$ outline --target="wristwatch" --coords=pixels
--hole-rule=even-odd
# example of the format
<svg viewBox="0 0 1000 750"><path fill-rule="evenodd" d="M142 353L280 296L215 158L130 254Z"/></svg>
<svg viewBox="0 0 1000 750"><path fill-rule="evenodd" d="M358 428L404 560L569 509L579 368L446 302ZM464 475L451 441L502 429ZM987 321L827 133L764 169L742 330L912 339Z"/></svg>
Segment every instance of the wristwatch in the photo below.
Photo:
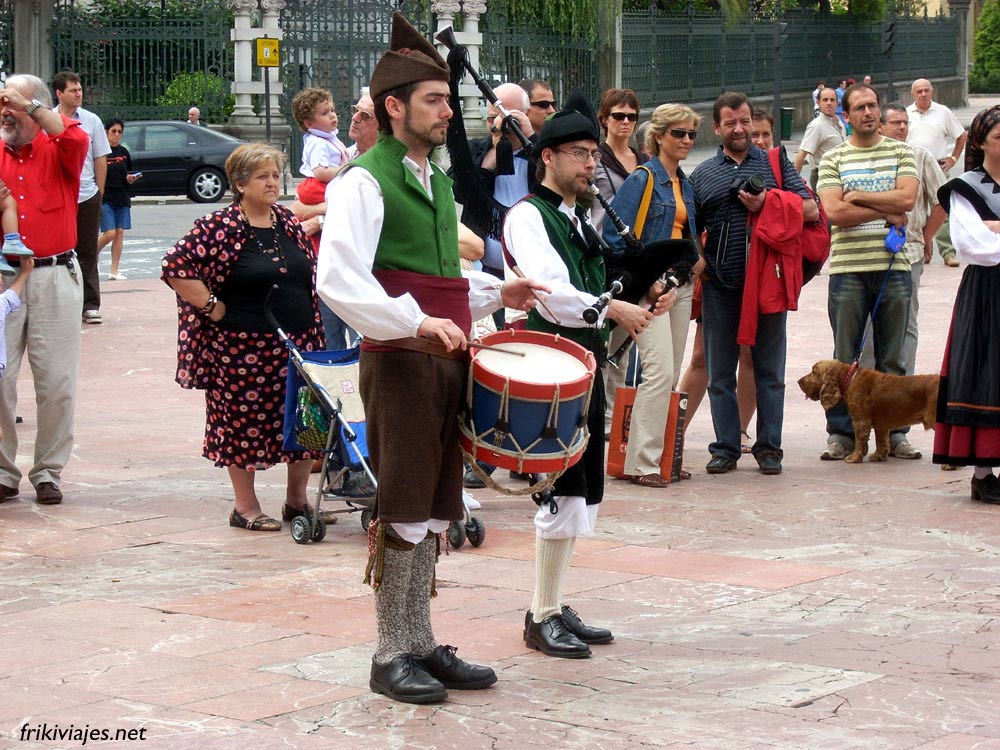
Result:
<svg viewBox="0 0 1000 750"><path fill-rule="evenodd" d="M41 102L36 99L32 99L29 105L26 109L26 113L29 117L33 117L36 110L43 106Z"/></svg>

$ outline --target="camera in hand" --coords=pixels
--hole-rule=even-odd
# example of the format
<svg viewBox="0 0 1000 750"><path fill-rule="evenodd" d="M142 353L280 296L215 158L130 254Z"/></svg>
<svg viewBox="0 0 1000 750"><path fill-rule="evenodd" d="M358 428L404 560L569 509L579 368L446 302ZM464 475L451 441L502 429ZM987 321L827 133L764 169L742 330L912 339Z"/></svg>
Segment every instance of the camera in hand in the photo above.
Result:
<svg viewBox="0 0 1000 750"><path fill-rule="evenodd" d="M729 192L730 198L737 199L740 191L745 191L751 195L759 195L765 188L765 181L763 176L759 175L753 175L748 177L737 176L730 185Z"/></svg>

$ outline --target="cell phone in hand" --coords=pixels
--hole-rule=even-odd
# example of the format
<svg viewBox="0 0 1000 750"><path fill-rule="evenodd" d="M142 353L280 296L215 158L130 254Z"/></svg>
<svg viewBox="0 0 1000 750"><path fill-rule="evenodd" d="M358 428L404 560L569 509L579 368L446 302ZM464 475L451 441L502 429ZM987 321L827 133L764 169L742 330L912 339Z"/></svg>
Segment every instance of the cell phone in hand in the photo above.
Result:
<svg viewBox="0 0 1000 750"><path fill-rule="evenodd" d="M128 176L133 177L131 178L137 179L141 178L144 174L140 171L136 172L132 172L128 173Z"/></svg>

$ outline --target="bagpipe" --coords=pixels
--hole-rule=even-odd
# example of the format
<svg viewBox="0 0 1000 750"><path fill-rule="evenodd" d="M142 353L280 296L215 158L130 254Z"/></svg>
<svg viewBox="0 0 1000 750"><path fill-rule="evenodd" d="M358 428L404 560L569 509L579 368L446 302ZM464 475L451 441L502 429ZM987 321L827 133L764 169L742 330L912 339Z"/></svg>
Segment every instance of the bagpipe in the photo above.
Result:
<svg viewBox="0 0 1000 750"><path fill-rule="evenodd" d="M612 297L636 304L640 304L656 281L662 282L667 290L690 281L692 246L691 240L668 240L642 243L590 179L589 186L591 195L600 203L624 242L625 251L615 252L588 222L583 223L584 232L600 249L605 259L609 290L592 306L584 311L583 318L588 323L596 322L602 309L610 303ZM449 126L447 141L456 182L462 184L467 194L471 194L471 203L463 214L463 222L482 236L501 237L503 220L508 207L496 201L482 185L476 168L472 161L462 115L458 87L467 72L488 102L495 107L502 121L502 128L517 138L533 166L540 156L534 152L532 142L522 131L516 119L498 98L490 85L470 63L467 48L457 43L452 27L447 27L435 36L436 41L449 49L447 60L450 71L450 105L455 113ZM594 120L589 104L581 97L584 114Z"/></svg>

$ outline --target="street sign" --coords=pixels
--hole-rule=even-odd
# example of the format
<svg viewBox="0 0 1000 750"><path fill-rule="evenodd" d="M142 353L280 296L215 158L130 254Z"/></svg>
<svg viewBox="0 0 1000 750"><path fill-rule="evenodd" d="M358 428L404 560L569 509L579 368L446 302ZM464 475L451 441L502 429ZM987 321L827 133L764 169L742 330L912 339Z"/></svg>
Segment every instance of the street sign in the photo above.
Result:
<svg viewBox="0 0 1000 750"><path fill-rule="evenodd" d="M273 67L279 67L280 63L280 41L276 39L264 38L255 38L256 48L256 62L257 66L266 68Z"/></svg>

